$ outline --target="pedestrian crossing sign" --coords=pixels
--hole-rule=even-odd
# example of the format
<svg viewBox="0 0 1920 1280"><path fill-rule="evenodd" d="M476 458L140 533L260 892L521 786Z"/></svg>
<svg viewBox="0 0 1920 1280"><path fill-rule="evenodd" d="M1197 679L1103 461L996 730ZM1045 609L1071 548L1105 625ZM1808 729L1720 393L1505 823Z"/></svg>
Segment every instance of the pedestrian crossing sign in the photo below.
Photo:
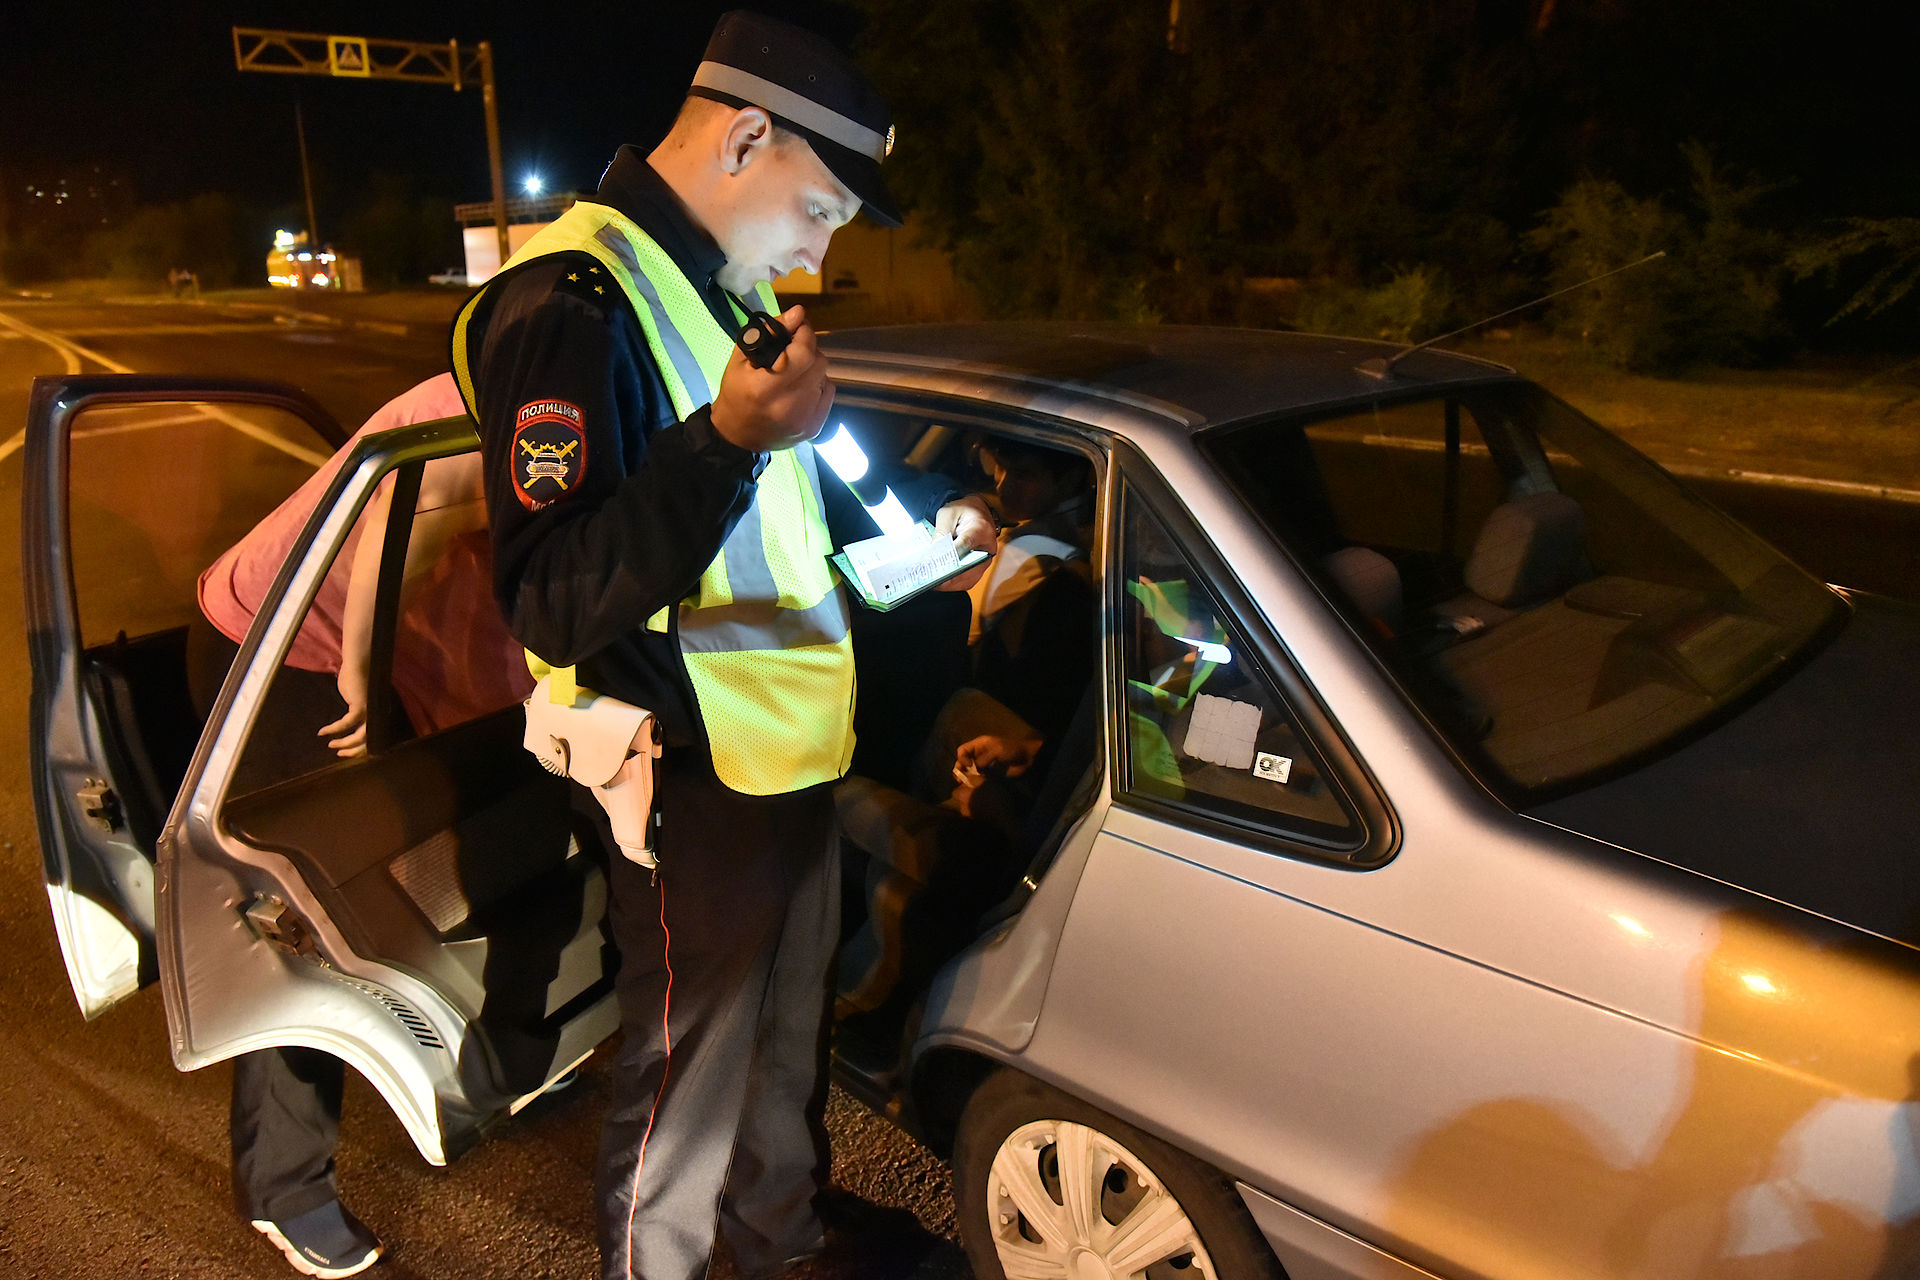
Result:
<svg viewBox="0 0 1920 1280"><path fill-rule="evenodd" d="M332 75L366 77L370 74L366 38L330 36L328 40L329 70Z"/></svg>

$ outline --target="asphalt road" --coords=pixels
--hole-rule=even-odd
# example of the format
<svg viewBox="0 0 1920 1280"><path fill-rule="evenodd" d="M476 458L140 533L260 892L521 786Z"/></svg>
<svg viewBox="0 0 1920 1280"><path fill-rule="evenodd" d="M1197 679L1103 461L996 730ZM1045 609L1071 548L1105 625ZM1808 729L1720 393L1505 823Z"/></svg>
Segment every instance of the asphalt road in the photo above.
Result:
<svg viewBox="0 0 1920 1280"><path fill-rule="evenodd" d="M67 985L43 891L27 771L27 664L20 592L0 590L0 723L11 727L14 749L0 752L0 1276L45 1278L293 1276L274 1250L236 1218L227 1188L227 1068L180 1074L170 1064L159 992L151 988L90 1024L81 1021ZM606 1091L601 1057L591 1060L574 1088L533 1105L448 1169L427 1167L374 1092L350 1074L338 1167L344 1198L393 1246L385 1277L584 1277L594 1274L591 1171ZM444 366L444 338L437 332L286 323L261 310L175 304L8 303L0 309L0 578L18 582L22 453L13 434L24 420L30 377L43 373L125 371L276 377L305 388L350 428L394 394ZM103 567L170 586L225 545L234 531L209 508L264 509L301 473L308 444L282 424L242 414L252 430L187 414L158 429L102 415L74 447L76 523L87 513L89 554ZM838 1184L875 1204L878 1247L861 1265L813 1268L818 1280L889 1275L945 1280L969 1274L954 1243L946 1166L889 1125L837 1092L831 1107ZM181 536L135 557L142 521L177 526ZM86 630L136 628L149 619L93 616L82 598Z"/></svg>

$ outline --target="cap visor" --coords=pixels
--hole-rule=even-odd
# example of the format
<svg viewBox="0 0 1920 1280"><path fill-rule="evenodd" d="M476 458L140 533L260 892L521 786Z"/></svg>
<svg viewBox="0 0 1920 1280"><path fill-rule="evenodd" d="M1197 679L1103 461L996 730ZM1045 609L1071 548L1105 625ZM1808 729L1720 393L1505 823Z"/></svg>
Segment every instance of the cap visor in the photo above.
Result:
<svg viewBox="0 0 1920 1280"><path fill-rule="evenodd" d="M868 156L850 149L803 128L795 128L809 143L820 160L838 180L862 201L862 210L874 221L885 227L896 228L902 226L902 218L882 175L881 166Z"/></svg>

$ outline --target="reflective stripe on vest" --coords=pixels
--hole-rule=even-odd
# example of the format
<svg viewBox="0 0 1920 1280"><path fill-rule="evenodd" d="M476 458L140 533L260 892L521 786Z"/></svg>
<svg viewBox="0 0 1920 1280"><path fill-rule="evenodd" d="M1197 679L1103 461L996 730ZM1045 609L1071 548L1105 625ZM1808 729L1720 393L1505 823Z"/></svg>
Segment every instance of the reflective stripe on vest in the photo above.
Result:
<svg viewBox="0 0 1920 1280"><path fill-rule="evenodd" d="M810 444L773 454L755 486L755 497L690 595L678 605L678 645L706 728L716 774L730 789L756 795L785 793L842 776L851 760L854 677L848 607L827 563L832 547L823 516L819 469ZM616 210L590 202L578 202L521 247L501 274L539 257L562 252L587 252L605 267L630 300L678 417L683 421L714 398L735 342L712 315L696 288L650 237ZM475 407L467 347L468 325L482 291L463 308L453 331L453 369L470 411ZM756 294L765 311L779 311L771 288L762 282ZM668 630L665 609L646 624L654 631Z"/></svg>

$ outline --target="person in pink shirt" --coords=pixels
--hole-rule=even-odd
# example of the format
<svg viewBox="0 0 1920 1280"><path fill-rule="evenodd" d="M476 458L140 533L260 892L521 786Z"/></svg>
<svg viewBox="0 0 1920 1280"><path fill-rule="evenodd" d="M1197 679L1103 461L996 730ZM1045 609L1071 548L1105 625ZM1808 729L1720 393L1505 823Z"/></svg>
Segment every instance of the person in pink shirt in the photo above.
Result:
<svg viewBox="0 0 1920 1280"><path fill-rule="evenodd" d="M407 559L392 665L392 682L412 727L424 735L518 702L530 686L518 644L509 636L491 594L491 569L478 453L430 461L424 471ZM200 576L200 610L217 631L235 646L243 639L275 575L352 445L371 433L465 413L452 374L441 374L415 386L376 411L331 459ZM341 756L364 752L373 591L377 582L380 536L362 539L363 531L384 529L390 481L359 521L316 596L286 662L295 669L333 676L345 712L320 731ZM222 678L228 662L200 662L201 669L217 665Z"/></svg>
<svg viewBox="0 0 1920 1280"><path fill-rule="evenodd" d="M509 635L492 595L491 553L478 452L429 462L424 467L406 558L390 680L410 727L423 736L519 703L533 686L520 647ZM286 1047L236 1057L230 1123L237 1209L306 1275L345 1276L370 1266L382 1253L378 1239L339 1203L333 1168L345 1068L337 1058L314 1050ZM291 726L283 742L270 743L265 772L283 778L367 750L373 603L392 488L390 479L370 502L320 588L269 697L267 712ZM190 635L189 671L194 700L204 713L295 541L354 444L374 432L466 413L450 373L416 385L378 410L331 459L201 575L198 604L210 626Z"/></svg>

